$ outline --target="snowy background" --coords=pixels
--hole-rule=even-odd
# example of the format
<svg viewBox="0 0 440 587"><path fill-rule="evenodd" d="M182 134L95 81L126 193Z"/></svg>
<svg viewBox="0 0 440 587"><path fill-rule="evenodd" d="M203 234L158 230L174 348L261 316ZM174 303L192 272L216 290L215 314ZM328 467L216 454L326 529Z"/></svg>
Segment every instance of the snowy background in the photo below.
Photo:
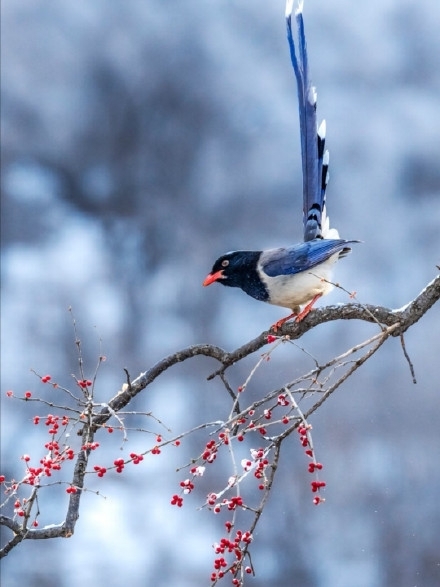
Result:
<svg viewBox="0 0 440 587"><path fill-rule="evenodd" d="M8 478L22 474L20 455L42 445L45 432L28 424L35 408L5 399L5 391L44 393L31 367L69 386L78 368L69 305L74 310L89 378L101 352L108 356L97 381L101 402L111 397L125 380L124 366L135 376L164 356L191 344L210 342L230 350L252 338L282 316L279 309L261 304L233 289L200 287L216 256L228 250L282 245L301 241L301 170L295 81L289 60L282 1L182 0L66 1L4 0L2 7L2 471ZM440 351L440 309L437 304L405 337L419 383L413 384L398 341L392 341L313 417L314 440L319 459L326 464L326 506L312 507L301 450L293 440L253 544L257 577L248 581L257 587L434 587L440 583L439 357ZM361 301L398 308L410 300L433 278L440 260L440 35L440 13L437 0L373 0L366 2L306 0L305 20L313 82L318 86L318 114L326 119L331 162L328 196L329 216L343 237L364 240L338 267L337 279ZM105 480L105 499L86 493L73 539L27 543L14 550L3 563L2 577L7 586L72 587L77 584L190 587L207 585L213 558L211 545L223 533L215 516L195 510L204 493L181 510L168 505L178 483L174 461L148 458L148 465ZM227 404L218 397L220 385L205 382L213 363L202 359L172 370L135 403L138 410L151 410L171 426L217 418ZM372 326L341 322L320 327L301 341L308 351L320 357L342 350L374 332ZM303 355L289 350L267 370L268 384L280 374L288 379L302 368ZM54 490L42 521L55 523L66 494ZM146 449L143 436L134 438L126 451ZM335 292L320 304L347 300L341 292ZM252 361L235 375L239 385Z"/></svg>

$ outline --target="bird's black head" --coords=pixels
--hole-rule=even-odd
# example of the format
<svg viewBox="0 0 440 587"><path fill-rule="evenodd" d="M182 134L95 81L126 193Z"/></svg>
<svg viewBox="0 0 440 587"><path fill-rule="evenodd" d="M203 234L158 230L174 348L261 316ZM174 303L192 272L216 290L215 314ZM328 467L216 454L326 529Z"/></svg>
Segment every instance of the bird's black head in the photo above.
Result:
<svg viewBox="0 0 440 587"><path fill-rule="evenodd" d="M215 261L211 271L204 281L202 285L207 286L217 281L223 285L233 287L238 287L242 289L249 295L259 300L265 301L269 298L265 286L258 274L257 265L262 251L237 251L224 254Z"/></svg>

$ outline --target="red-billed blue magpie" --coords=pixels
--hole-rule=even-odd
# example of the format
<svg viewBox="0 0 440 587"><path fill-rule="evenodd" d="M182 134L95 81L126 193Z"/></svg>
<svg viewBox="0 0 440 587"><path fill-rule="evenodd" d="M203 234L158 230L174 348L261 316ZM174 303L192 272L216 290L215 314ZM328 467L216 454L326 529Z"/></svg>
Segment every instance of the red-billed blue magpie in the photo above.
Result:
<svg viewBox="0 0 440 587"><path fill-rule="evenodd" d="M303 183L303 208L304 242L291 246L261 251L237 251L226 253L217 259L202 285L207 286L217 281L225 286L238 287L255 299L291 309L292 313L272 326L276 330L288 320L295 317L298 322L309 313L314 303L333 288L331 281L333 267L337 260L352 251L348 245L360 241L340 239L337 229L330 229L326 212L325 199L328 176L329 154L325 147L326 123L322 122L318 129L316 112L317 102L316 91L310 80L303 17L303 1L299 1L295 14L297 29L297 48L292 34L292 15L294 0L287 0L286 7L287 35L292 63L297 83L299 106Z"/></svg>

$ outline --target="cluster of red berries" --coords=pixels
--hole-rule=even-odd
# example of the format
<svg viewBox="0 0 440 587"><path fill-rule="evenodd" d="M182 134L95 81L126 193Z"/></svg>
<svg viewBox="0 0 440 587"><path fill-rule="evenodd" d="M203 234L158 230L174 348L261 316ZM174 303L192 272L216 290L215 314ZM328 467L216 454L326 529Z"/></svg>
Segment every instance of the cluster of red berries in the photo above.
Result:
<svg viewBox="0 0 440 587"><path fill-rule="evenodd" d="M310 429L310 426L306 427L307 426L301 426L298 428L298 432L300 436L300 441L303 447L305 447L309 446L308 430Z"/></svg>
<svg viewBox="0 0 440 587"><path fill-rule="evenodd" d="M229 443L229 432L227 431L225 432L223 432L219 433L219 438L222 443L226 445L230 444Z"/></svg>
<svg viewBox="0 0 440 587"><path fill-rule="evenodd" d="M83 389L87 389L87 388L92 386L93 384L94 383L90 380L78 380L77 382L80 388L81 387Z"/></svg>
<svg viewBox="0 0 440 587"><path fill-rule="evenodd" d="M259 480L263 479L265 475L264 474L266 468L269 464L269 463L268 459L261 459L257 464L256 469L254 473L255 478ZM260 483L259 488L260 490L264 489L265 485Z"/></svg>
<svg viewBox="0 0 440 587"><path fill-rule="evenodd" d="M285 407L289 405L289 402L285 394L279 394L277 401L278 405Z"/></svg>
<svg viewBox="0 0 440 587"><path fill-rule="evenodd" d="M117 473L122 473L126 464L123 458L119 458L114 460L115 469ZM134 465L140 464L139 463L144 460L143 455L132 452L130 456ZM98 465L94 465L94 469L98 477L102 477L107 473L107 469Z"/></svg>
<svg viewBox="0 0 440 587"><path fill-rule="evenodd" d="M312 473L316 473L321 470L322 470L323 466L321 463L316 461L313 449L310 444L309 435L310 425L303 425L298 428L298 432L300 436L300 441L302 446L306 448L305 453L312 461L308 466L308 472ZM311 482L311 491L314 493L319 493L320 489L324 488L326 485L326 483L318 479ZM326 500L317 494L313 499L313 504L318 505Z"/></svg>
<svg viewBox="0 0 440 587"><path fill-rule="evenodd" d="M98 477L102 477L106 474L107 470L105 467L102 467L98 465L95 465L94 468L95 472L96 472Z"/></svg>
<svg viewBox="0 0 440 587"><path fill-rule="evenodd" d="M24 498L22 504L19 499L16 499L14 503L14 514L20 516L18 517L23 517L25 516L25 512L23 508L24 508L27 502L26 498Z"/></svg>
<svg viewBox="0 0 440 587"><path fill-rule="evenodd" d="M178 507L182 507L183 503L183 498L176 494L174 496L173 494L171 501L171 505L177 505Z"/></svg>
<svg viewBox="0 0 440 587"><path fill-rule="evenodd" d="M31 459L29 455L25 454L20 458L26 463L26 474L22 482L34 486L39 485L41 475L48 477L52 476L52 471L56 471L61 470L62 463L67 460L73 460L75 456L74 450L67 446L61 450L59 444L56 440L52 440L44 445L49 452L49 454L39 460L41 467L32 467L28 465Z"/></svg>
<svg viewBox="0 0 440 587"><path fill-rule="evenodd" d="M137 465L138 464L144 459L143 455L132 452L131 454L130 452L130 457L132 460L133 464Z"/></svg>
<svg viewBox="0 0 440 587"><path fill-rule="evenodd" d="M318 492L320 488L322 488L326 486L326 483L323 481L312 481L311 484L312 492Z"/></svg>
<svg viewBox="0 0 440 587"><path fill-rule="evenodd" d="M193 482L189 479L187 479L185 480L180 482L180 486L182 487L184 495L185 494L189 494L193 490L195 486Z"/></svg>
<svg viewBox="0 0 440 587"><path fill-rule="evenodd" d="M210 505L215 505L215 503L217 499L217 494L212 492L213 493L208 494L207 499L207 504Z"/></svg>
<svg viewBox="0 0 440 587"><path fill-rule="evenodd" d="M208 506L214 506L212 509L214 513L219 514L222 508L222 507L226 507L229 511L233 511L240 507L244 507L244 503L241 496L234 496L229 499L224 498L221 503L216 503L217 497L216 493L210 493L207 497L207 502L206 502Z"/></svg>
<svg viewBox="0 0 440 587"><path fill-rule="evenodd" d="M208 441L205 447L205 449L201 456L201 458L205 461L209 463L212 463L216 458L216 454L218 450L216 443L216 441L212 439L212 440Z"/></svg>
<svg viewBox="0 0 440 587"><path fill-rule="evenodd" d="M269 460L265 456L264 449L260 448L251 450L252 460L248 459L244 459L240 462L245 471L248 471L255 467L254 476L256 479L260 480L265 478L265 470L269 464ZM260 482L259 489L262 490L265 488L265 484Z"/></svg>
<svg viewBox="0 0 440 587"><path fill-rule="evenodd" d="M86 443L82 445L81 449L85 451L92 451L97 449L100 445L98 442L94 441L95 442L86 442Z"/></svg>
<svg viewBox="0 0 440 587"><path fill-rule="evenodd" d="M18 498L14 503L14 514L20 517L24 517L26 514L25 509L24 509L26 505L28 500L25 498L23 498L22 504ZM32 524L33 528L38 526L38 521L34 520Z"/></svg>
<svg viewBox="0 0 440 587"><path fill-rule="evenodd" d="M314 473L315 471L316 470L320 470L324 467L323 466L321 463L317 462L310 462L308 466L308 470L310 473Z"/></svg>
<svg viewBox="0 0 440 587"><path fill-rule="evenodd" d="M51 435L56 435L61 425L62 426L67 426L69 422L69 417L64 415L60 416L48 414L45 419L45 425L49 427L48 432ZM33 421L36 426L40 423L41 417L39 416L34 416Z"/></svg>
<svg viewBox="0 0 440 587"><path fill-rule="evenodd" d="M228 500L224 499L223 503L227 505L227 509L231 511L235 510L237 507L241 507L245 504L243 504L243 500L241 496L235 496Z"/></svg>
<svg viewBox="0 0 440 587"><path fill-rule="evenodd" d="M119 459L114 460L114 464L116 468L116 472L118 473L122 473L123 469L124 469L125 463L123 458L119 458Z"/></svg>
<svg viewBox="0 0 440 587"><path fill-rule="evenodd" d="M220 542L213 546L216 554L227 554L231 553L235 555L235 560L231 565L229 571L234 574L238 571L238 566L241 562L243 557L243 549L252 542L252 536L249 531L243 532L241 530L237 530L234 538L232 539L225 537L221 538ZM211 575L211 581L213 582L224 577L226 568L228 567L228 563L224 556L214 559L214 571ZM228 533L232 530L232 523L227 521L226 526ZM235 577L231 584L235 585L240 585L241 581ZM252 569L249 567L245 567L245 573L251 573Z"/></svg>

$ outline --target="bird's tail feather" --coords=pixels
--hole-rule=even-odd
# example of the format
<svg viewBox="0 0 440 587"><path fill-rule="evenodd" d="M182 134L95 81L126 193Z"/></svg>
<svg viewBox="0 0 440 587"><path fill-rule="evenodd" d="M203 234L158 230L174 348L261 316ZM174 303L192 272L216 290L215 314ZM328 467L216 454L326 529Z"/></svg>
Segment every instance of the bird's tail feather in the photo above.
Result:
<svg viewBox="0 0 440 587"><path fill-rule="evenodd" d="M297 27L297 47L294 38L292 28L292 16L294 0L286 0L286 13L287 35L292 63L297 83L299 110L303 181L303 207L304 241L308 241L317 238L339 238L337 231L329 228L329 220L326 215L325 204L326 189L329 177L328 171L329 159L329 154L325 147L326 125L324 119L318 127L316 110L317 106L317 96L315 87L311 83L309 75L308 60L303 17L303 1L299 0L295 15L295 19Z"/></svg>

